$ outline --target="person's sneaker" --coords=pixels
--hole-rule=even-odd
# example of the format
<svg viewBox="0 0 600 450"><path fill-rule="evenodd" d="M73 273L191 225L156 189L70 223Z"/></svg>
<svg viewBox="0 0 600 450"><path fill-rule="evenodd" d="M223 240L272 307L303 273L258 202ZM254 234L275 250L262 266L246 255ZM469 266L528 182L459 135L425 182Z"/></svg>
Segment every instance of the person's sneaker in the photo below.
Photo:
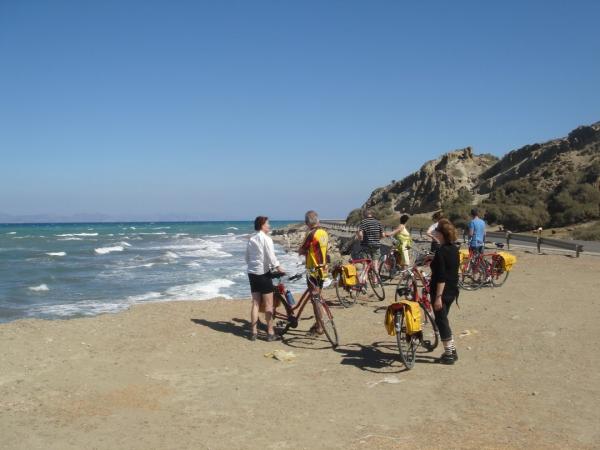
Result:
<svg viewBox="0 0 600 450"><path fill-rule="evenodd" d="M456 360L453 354L449 355L445 353L438 359L439 363L443 364L450 365L454 364Z"/></svg>
<svg viewBox="0 0 600 450"><path fill-rule="evenodd" d="M452 353L453 358L454 356L454 361L458 361L459 358L458 357L456 349L454 349Z"/></svg>
<svg viewBox="0 0 600 450"><path fill-rule="evenodd" d="M267 342L271 342L279 340L281 340L281 337L279 335L275 334L268 334L267 337Z"/></svg>
<svg viewBox="0 0 600 450"><path fill-rule="evenodd" d="M250 335L249 340L252 341L256 341L257 339L257 334L254 333Z"/></svg>

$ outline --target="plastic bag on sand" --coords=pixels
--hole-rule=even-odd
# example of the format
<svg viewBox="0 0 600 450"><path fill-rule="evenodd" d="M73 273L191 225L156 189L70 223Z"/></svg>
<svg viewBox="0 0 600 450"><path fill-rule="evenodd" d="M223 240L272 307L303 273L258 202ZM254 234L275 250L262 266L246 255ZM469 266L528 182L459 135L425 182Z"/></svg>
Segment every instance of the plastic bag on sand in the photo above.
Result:
<svg viewBox="0 0 600 450"><path fill-rule="evenodd" d="M277 360L282 361L290 362L294 360L295 360L296 356L292 351L286 351L278 349L277 349L273 351L265 354L264 356L268 358L273 358Z"/></svg>

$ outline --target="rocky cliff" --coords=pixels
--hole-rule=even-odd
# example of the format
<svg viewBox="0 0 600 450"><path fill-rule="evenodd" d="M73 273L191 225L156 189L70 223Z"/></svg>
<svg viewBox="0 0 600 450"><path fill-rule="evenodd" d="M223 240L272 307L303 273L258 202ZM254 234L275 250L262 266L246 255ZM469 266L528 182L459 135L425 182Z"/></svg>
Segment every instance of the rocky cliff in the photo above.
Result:
<svg viewBox="0 0 600 450"><path fill-rule="evenodd" d="M375 190L363 205L349 214L348 221L352 223L358 220L362 210L370 207L381 220L396 216L403 212L411 214L431 212L440 208L457 197L460 189L465 188L473 195L474 204L487 198L492 191L512 181L525 180L534 185L542 192L549 192L556 188L567 175L579 176L583 174L586 182L600 187L600 182L597 171L600 166L600 122L587 126L583 126L574 130L566 137L539 144L527 145L519 149L511 151L500 159L488 154L475 155L470 147L446 153L439 158L426 163L416 172L400 180Z"/></svg>
<svg viewBox="0 0 600 450"><path fill-rule="evenodd" d="M373 209L378 217L382 218L405 212L412 214L433 211L441 208L442 204L454 198L461 187L472 191L479 182L481 174L491 168L499 160L491 155L475 155L470 147L443 154L440 158L426 162L418 171L399 181L395 181L384 187L375 190L364 205L349 216L349 221L354 222L359 215L360 210L367 208Z"/></svg>

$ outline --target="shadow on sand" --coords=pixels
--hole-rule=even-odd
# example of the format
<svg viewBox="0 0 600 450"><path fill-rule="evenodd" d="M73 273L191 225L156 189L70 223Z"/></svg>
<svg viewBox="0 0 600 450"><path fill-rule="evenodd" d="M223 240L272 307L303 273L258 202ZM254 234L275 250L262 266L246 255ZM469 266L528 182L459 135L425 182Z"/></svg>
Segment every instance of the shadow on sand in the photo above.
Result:
<svg viewBox="0 0 600 450"><path fill-rule="evenodd" d="M375 373L399 373L408 371L401 362L398 355L397 346L394 342L376 342L370 345L364 345L356 343L350 344L337 348L336 351L342 355L342 359L341 364L354 366L362 370ZM437 358L418 352L416 356L416 363L437 363Z"/></svg>

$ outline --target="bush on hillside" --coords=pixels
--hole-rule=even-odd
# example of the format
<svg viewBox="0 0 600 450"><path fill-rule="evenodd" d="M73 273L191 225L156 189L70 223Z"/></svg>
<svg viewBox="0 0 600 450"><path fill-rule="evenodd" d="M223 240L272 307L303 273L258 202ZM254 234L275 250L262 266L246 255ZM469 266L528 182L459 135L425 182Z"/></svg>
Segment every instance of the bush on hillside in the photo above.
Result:
<svg viewBox="0 0 600 450"><path fill-rule="evenodd" d="M578 183L572 178L566 178L555 190L549 197L548 206L548 210L551 216L551 224L554 226L560 226L592 220L600 217L600 192L590 184L584 183Z"/></svg>
<svg viewBox="0 0 600 450"><path fill-rule="evenodd" d="M483 202L481 206L485 210L484 219L491 224L497 224L501 223L504 227L513 231L521 231L530 230L541 226L544 227L548 224L550 217L545 204L546 194L536 189L534 184L525 180L518 180L509 182L502 186L493 190L488 199Z"/></svg>
<svg viewBox="0 0 600 450"><path fill-rule="evenodd" d="M466 227L468 222L470 219L470 212L473 207L473 203L474 197L468 189L461 187L457 193L457 197L450 201L445 203L442 208L447 218L458 228L462 228Z"/></svg>
<svg viewBox="0 0 600 450"><path fill-rule="evenodd" d="M600 222L597 222L593 225L588 227L582 228L577 229L572 232L572 237L575 239L593 241L600 241Z"/></svg>

